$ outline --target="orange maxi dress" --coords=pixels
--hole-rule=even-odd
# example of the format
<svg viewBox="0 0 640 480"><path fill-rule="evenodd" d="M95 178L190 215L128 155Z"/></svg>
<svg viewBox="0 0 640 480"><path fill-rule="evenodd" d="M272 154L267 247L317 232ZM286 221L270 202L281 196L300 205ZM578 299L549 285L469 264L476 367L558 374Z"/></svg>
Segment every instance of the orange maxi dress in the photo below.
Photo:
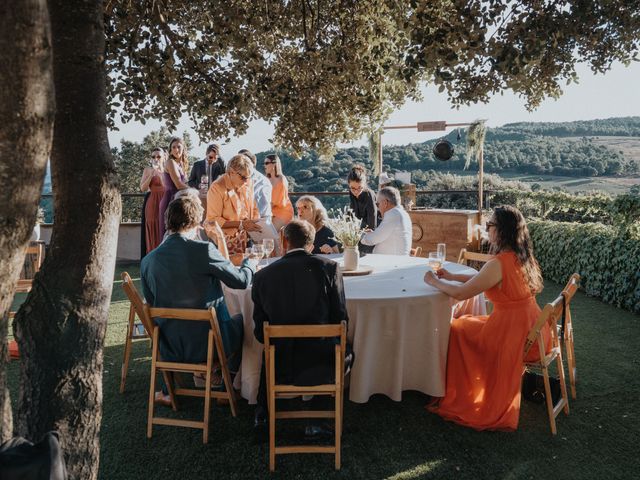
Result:
<svg viewBox="0 0 640 480"><path fill-rule="evenodd" d="M162 242L159 206L164 194L164 186L162 180L159 176L154 175L149 185L150 195L147 201L145 209L145 229L147 254L155 248Z"/></svg>
<svg viewBox="0 0 640 480"><path fill-rule="evenodd" d="M272 207L272 213L274 220L277 219L274 223L278 223L283 226L289 223L294 218L294 211L293 206L288 194L288 184L286 178L282 175L282 181L275 184L273 184L271 205Z"/></svg>
<svg viewBox="0 0 640 480"><path fill-rule="evenodd" d="M524 344L529 331L535 323L541 311L524 280L516 255L512 252L504 252L496 256L502 267L502 283L484 292L495 308L489 316L478 316L466 315L453 320L451 326L447 359L446 386L445 396L435 405L427 408L445 419L479 430L515 430L518 425L521 396L521 380L524 368L523 361ZM535 345L531 349L526 360L536 360L539 356L539 348ZM548 328L543 333L548 352L550 346L550 338Z"/></svg>

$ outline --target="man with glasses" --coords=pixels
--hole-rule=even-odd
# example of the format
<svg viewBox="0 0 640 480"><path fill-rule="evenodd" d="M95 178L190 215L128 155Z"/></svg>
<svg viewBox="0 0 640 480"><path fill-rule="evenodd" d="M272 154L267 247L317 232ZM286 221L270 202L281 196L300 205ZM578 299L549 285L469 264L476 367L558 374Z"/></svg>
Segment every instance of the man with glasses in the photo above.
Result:
<svg viewBox="0 0 640 480"><path fill-rule="evenodd" d="M218 144L213 143L208 146L206 152L206 158L195 162L192 168L188 182L190 187L200 190L201 195L205 195L213 182L221 175L225 173L225 167L224 162L220 154L220 148Z"/></svg>
<svg viewBox="0 0 640 480"><path fill-rule="evenodd" d="M382 220L376 229L365 234L360 242L365 245L374 246L373 253L377 254L408 255L410 254L412 236L412 224L409 216L402 206L400 194L396 188L390 187L384 187L378 192L376 202L379 211L382 215Z"/></svg>

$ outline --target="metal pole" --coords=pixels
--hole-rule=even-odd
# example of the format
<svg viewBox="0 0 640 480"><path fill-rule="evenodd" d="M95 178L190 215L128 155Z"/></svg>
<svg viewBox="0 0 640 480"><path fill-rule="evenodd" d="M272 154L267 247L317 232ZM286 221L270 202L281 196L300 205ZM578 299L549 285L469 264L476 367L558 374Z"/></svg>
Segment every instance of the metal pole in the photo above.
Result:
<svg viewBox="0 0 640 480"><path fill-rule="evenodd" d="M478 182L479 182L478 189L478 209L480 213L482 213L483 207L483 178L484 174L483 169L483 148L482 145L479 152L478 161L479 165Z"/></svg>

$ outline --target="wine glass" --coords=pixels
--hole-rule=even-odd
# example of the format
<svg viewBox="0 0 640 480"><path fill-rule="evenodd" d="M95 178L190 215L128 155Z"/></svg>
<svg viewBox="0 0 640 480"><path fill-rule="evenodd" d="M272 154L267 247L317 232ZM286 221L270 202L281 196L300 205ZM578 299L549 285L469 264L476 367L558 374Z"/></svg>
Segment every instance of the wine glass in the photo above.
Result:
<svg viewBox="0 0 640 480"><path fill-rule="evenodd" d="M267 259L267 266L269 263L269 258L275 247L274 240L269 238L265 238L262 243L265 255Z"/></svg>
<svg viewBox="0 0 640 480"><path fill-rule="evenodd" d="M446 244L444 243L438 243L437 246L437 253L440 258L441 258L441 262L444 263L446 259Z"/></svg>
<svg viewBox="0 0 640 480"><path fill-rule="evenodd" d="M257 258L258 262L264 257L264 246L261 244L254 244L252 248L254 256Z"/></svg>
<svg viewBox="0 0 640 480"><path fill-rule="evenodd" d="M443 262L440 256L439 252L429 252L428 257L428 263L434 272L435 274L441 267Z"/></svg>

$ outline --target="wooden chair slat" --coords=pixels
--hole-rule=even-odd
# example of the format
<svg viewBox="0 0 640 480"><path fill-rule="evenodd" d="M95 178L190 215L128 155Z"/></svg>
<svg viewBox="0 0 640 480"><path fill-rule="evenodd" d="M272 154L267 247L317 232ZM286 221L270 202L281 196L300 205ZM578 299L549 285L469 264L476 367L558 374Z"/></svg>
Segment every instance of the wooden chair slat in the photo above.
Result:
<svg viewBox="0 0 640 480"><path fill-rule="evenodd" d="M329 325L313 325L313 329L309 329L310 325L270 326L270 338L311 338L334 337L339 337L341 334L342 328L340 324L336 325L333 324Z"/></svg>

